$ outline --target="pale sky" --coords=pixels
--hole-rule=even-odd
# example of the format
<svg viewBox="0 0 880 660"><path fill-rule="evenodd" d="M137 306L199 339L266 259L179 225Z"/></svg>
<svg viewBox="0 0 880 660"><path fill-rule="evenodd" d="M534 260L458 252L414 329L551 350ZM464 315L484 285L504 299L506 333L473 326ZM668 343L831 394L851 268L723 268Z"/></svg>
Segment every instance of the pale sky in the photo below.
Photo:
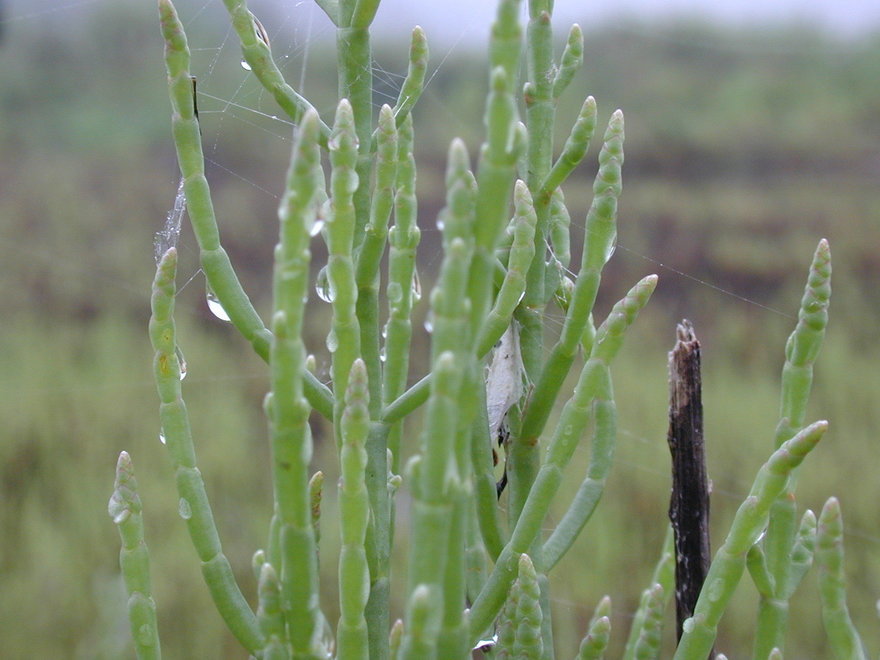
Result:
<svg viewBox="0 0 880 660"><path fill-rule="evenodd" d="M795 21L822 26L835 34L851 35L880 30L880 0L619 0L600 2L593 0L556 0L554 10L555 25L561 25L578 22L587 30L590 24L636 17L644 22L676 18L703 18L718 22L743 26L773 26ZM375 27L396 32L416 24L429 27L432 40L482 39L494 15L496 4L493 0L382 0Z"/></svg>

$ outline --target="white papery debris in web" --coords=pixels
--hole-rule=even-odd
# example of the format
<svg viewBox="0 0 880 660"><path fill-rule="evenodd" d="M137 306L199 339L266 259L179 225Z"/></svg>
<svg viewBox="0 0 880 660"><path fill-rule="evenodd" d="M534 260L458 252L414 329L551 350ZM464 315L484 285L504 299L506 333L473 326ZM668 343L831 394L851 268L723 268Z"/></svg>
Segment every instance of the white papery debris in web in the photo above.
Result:
<svg viewBox="0 0 880 660"><path fill-rule="evenodd" d="M493 349L492 360L487 370L486 383L486 395L490 437L496 438L507 411L522 398L524 386L524 368L520 351L518 325L513 321Z"/></svg>
<svg viewBox="0 0 880 660"><path fill-rule="evenodd" d="M184 179L181 177L172 208L168 212L165 223L162 230L156 232L154 239L154 256L157 266L166 252L172 247L176 247L179 239L182 223L183 216L186 208L186 198L184 190Z"/></svg>

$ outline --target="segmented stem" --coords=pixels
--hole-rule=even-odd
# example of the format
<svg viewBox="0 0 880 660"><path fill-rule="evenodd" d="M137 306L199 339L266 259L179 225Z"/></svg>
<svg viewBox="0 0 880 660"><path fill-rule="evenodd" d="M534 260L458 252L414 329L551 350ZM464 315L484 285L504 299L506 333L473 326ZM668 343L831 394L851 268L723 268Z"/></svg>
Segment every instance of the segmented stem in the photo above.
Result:
<svg viewBox="0 0 880 660"><path fill-rule="evenodd" d="M825 504L820 515L818 525L818 542L816 557L823 620L832 651L839 660L847 659L862 660L867 657L860 637L850 617L846 601L846 582L844 570L843 523L838 499L831 497Z"/></svg>
<svg viewBox="0 0 880 660"><path fill-rule="evenodd" d="M280 547L280 576L284 616L294 656L315 658L326 652L320 640L324 619L318 607L318 573L309 467L312 451L311 431L308 420L311 409L303 394L303 375L306 371L306 358L302 335L305 311L303 303L308 291L310 255L309 247L310 231L316 219L318 198L315 171L320 162L318 143L318 118L315 112L307 112L293 146L285 191L279 209L279 242L275 251L273 331L270 367L271 392L267 400L267 413L270 421L275 507Z"/></svg>
<svg viewBox="0 0 880 660"><path fill-rule="evenodd" d="M232 633L249 652L255 653L264 647L264 639L255 616L243 596L235 580L230 564L223 552L201 474L196 465L196 456L187 412L182 396L175 326L173 318L177 253L175 248L170 248L161 258L154 281L151 302L150 337L155 354L154 373L160 400L160 416L162 433L174 468L178 494L180 498L179 510L186 523L193 545L200 560L204 578L216 607Z"/></svg>
<svg viewBox="0 0 880 660"><path fill-rule="evenodd" d="M120 552L120 566L129 597L127 607L130 626L136 653L139 660L160 660L161 652L156 613L156 605L151 593L149 550L144 539L144 527L141 502L138 492L132 463L129 454L123 450L118 457L114 490L108 505L108 513L117 526L122 544Z"/></svg>

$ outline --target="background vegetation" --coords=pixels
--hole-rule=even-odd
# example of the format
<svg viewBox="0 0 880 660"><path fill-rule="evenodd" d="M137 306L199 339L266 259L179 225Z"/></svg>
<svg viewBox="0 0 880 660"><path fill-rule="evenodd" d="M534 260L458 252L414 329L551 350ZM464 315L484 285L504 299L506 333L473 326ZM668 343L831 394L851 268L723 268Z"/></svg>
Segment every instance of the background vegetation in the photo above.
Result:
<svg viewBox="0 0 880 660"><path fill-rule="evenodd" d="M880 273L880 138L880 37L845 43L805 29L759 33L726 32L700 25L631 25L587 30L583 88L599 100L601 125L616 106L627 114L627 148L618 251L606 271L601 310L644 273L659 272L660 285L614 368L621 429L618 458L596 520L557 574L555 622L560 649L572 649L600 595L611 594L618 646L661 548L669 483L665 442L666 360L676 319L690 317L703 341L704 387L710 477L714 482L713 523L721 534L772 445L784 340L791 330L812 249L822 235L831 241L835 267L829 334L818 364L810 418L828 418L832 429L801 473L800 504L817 510L832 493L841 498L845 519L851 611L871 650L880 647L875 622L880 576L876 464L880 401L877 280ZM170 467L158 443L158 420L146 327L154 232L159 229L177 188L159 34L151 2L147 10L121 7L3 23L0 77L0 287L4 297L0 337L0 531L0 636L6 657L120 657L130 653L115 529L105 513L117 454L125 448L135 460L144 505L163 643L170 657L242 657L210 604L178 514ZM228 554L251 595L250 556L265 534L270 495L265 424L260 405L268 384L257 360L235 334L207 311L199 275L179 296L180 339L190 368L184 386L203 469ZM266 311L277 202L289 147L289 127L246 109L274 115L273 103L245 79L234 44L218 50L226 27L220 12L206 12L188 28L202 59L199 103L215 200L226 245L260 311ZM462 48L434 54L431 80L416 115L424 285L433 273L443 154L452 135L461 135L472 149L478 143L485 74ZM796 597L787 657L824 657L814 580L808 578ZM732 657L748 656L756 593L744 580L716 645ZM329 73L318 43L309 51L308 88L312 99L333 99ZM405 66L404 41L375 55L392 91ZM194 240L183 237L181 274L195 272ZM321 321L328 311L316 306L313 349L322 365ZM287 70L296 81L302 61L293 36ZM584 171L582 212L572 220L582 224L592 171ZM335 529L326 526L322 552L332 557ZM273 35L273 16L260 16ZM332 599L324 607L334 621Z"/></svg>

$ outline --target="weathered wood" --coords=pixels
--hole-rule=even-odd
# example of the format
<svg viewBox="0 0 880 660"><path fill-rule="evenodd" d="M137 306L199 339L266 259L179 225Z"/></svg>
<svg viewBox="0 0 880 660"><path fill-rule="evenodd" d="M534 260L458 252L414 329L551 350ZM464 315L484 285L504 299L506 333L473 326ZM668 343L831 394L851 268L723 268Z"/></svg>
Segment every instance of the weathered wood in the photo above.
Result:
<svg viewBox="0 0 880 660"><path fill-rule="evenodd" d="M701 392L700 344L689 321L683 320L677 327L677 341L669 356L669 375L670 397L668 443L672 458L672 491L669 512L674 534L676 555L676 593L677 639L681 639L683 622L692 614L710 565L709 520L709 487L705 462Z"/></svg>

